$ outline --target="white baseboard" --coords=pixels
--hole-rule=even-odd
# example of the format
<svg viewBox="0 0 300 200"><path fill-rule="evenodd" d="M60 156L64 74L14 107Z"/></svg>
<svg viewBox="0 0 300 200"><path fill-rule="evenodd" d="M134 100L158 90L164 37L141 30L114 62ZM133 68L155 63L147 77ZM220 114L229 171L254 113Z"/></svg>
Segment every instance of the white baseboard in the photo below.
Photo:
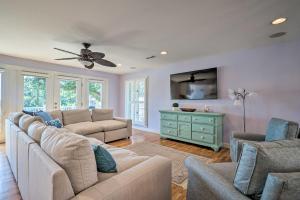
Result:
<svg viewBox="0 0 300 200"><path fill-rule="evenodd" d="M230 149L230 144L228 143L223 143L223 147Z"/></svg>
<svg viewBox="0 0 300 200"><path fill-rule="evenodd" d="M134 126L133 125L133 129L135 129L139 130L153 133L158 134L159 134L161 133L156 130L147 128L148 127Z"/></svg>

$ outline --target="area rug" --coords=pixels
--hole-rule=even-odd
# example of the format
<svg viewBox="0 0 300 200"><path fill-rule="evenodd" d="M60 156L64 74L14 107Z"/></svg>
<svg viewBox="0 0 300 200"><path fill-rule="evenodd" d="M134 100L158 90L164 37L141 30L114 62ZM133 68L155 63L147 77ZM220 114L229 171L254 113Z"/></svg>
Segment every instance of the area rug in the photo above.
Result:
<svg viewBox="0 0 300 200"><path fill-rule="evenodd" d="M152 156L159 155L167 158L171 160L172 162L172 182L178 185L180 185L184 183L187 178L188 174L188 172L184 164L184 160L189 156L193 156L202 161L208 163L211 159L207 158L188 153L176 150L172 148L166 147L158 144L146 142L140 142L142 143L138 143L130 145L124 148L130 150L142 156Z"/></svg>

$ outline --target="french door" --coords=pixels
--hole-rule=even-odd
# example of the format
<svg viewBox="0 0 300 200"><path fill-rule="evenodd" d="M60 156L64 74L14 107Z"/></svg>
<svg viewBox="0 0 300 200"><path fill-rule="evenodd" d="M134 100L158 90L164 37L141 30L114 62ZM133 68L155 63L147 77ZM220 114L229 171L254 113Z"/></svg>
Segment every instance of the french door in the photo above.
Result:
<svg viewBox="0 0 300 200"><path fill-rule="evenodd" d="M67 77L63 76L59 76L55 79L54 90L54 106L53 106L56 111L56 109L65 110L69 110L79 108L83 107L82 106L82 83L80 78Z"/></svg>
<svg viewBox="0 0 300 200"><path fill-rule="evenodd" d="M126 81L125 88L125 113L126 117L132 119L134 125L146 127L147 125L147 104L146 100L147 88L147 80L146 78L144 79L139 79Z"/></svg>

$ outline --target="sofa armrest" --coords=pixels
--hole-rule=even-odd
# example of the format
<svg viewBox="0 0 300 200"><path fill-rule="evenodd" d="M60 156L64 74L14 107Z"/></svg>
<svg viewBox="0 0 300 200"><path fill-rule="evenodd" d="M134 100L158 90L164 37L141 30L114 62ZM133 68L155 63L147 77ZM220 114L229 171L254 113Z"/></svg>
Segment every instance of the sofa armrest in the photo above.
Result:
<svg viewBox="0 0 300 200"><path fill-rule="evenodd" d="M232 183L219 174L213 169L203 162L191 156L185 160L185 165L188 169L189 174L188 179L187 200L195 199L204 200L209 198L213 199L234 200L240 199L238 200L249 200L249 198L243 195L238 191L234 187Z"/></svg>
<svg viewBox="0 0 300 200"><path fill-rule="evenodd" d="M169 159L159 156L155 156L123 172L93 186L78 194L72 199L77 200L114 200L118 199L127 200L154 200L171 200L171 162Z"/></svg>
<svg viewBox="0 0 300 200"><path fill-rule="evenodd" d="M266 181L261 200L268 200L287 199L296 199L300 197L300 172L292 172L290 173L269 173Z"/></svg>
<svg viewBox="0 0 300 200"><path fill-rule="evenodd" d="M234 138L243 140L258 141L265 141L265 135L256 133L249 133L233 132L231 137Z"/></svg>
<svg viewBox="0 0 300 200"><path fill-rule="evenodd" d="M131 125L132 124L132 120L130 119L123 118L119 117L115 117L112 119L120 121L127 123L127 125Z"/></svg>
<svg viewBox="0 0 300 200"><path fill-rule="evenodd" d="M230 152L231 160L234 162L238 162L242 150L242 146L244 142L260 142L265 141L265 135L254 133L247 133L233 132L230 138Z"/></svg>

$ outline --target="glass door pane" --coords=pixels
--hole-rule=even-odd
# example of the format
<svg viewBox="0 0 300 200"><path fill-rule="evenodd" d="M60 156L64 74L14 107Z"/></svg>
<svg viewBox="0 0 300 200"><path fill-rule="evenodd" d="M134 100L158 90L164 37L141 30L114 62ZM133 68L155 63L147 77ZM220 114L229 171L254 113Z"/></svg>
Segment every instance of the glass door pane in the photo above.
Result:
<svg viewBox="0 0 300 200"><path fill-rule="evenodd" d="M24 75L23 78L24 83L23 94L23 109L27 111L35 112L41 110L46 110L46 79L45 77L41 77L28 75Z"/></svg>
<svg viewBox="0 0 300 200"><path fill-rule="evenodd" d="M88 105L90 109L95 108L102 108L103 106L103 83L99 81L88 81Z"/></svg>
<svg viewBox="0 0 300 200"><path fill-rule="evenodd" d="M69 110L79 108L81 105L81 86L80 88L81 83L80 80L72 79L58 79L59 85L59 108L62 110ZM57 105L53 106L57 109ZM58 103L56 101L55 104L57 104Z"/></svg>

